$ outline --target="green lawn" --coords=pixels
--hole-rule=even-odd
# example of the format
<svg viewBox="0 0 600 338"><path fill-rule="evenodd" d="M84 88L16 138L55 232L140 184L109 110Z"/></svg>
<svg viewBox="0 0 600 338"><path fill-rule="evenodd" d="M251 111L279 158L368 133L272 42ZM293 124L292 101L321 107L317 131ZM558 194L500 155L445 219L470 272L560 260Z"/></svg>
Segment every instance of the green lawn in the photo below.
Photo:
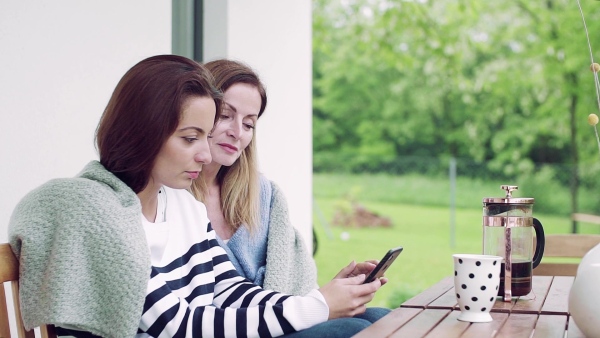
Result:
<svg viewBox="0 0 600 338"><path fill-rule="evenodd" d="M452 253L482 253L482 205L481 201L483 197L499 197L499 193L491 193L473 197L473 208L460 208L455 210L455 234L451 234L450 221L451 213L448 206L432 206L404 203L398 201L386 202L384 188L391 196L401 184L401 178L395 178L396 182L378 185L379 192L366 195L355 192L367 188L354 183L339 184L333 187L322 181L331 179L330 174L326 177L315 175L314 183L315 207L313 221L319 242L317 254L315 256L319 273L319 284L322 285L330 280L340 269L352 260L361 261L369 259L380 259L390 247L404 246L403 252L386 274L390 281L377 294L371 305L391 307L399 305L402 301L432 285L444 277L452 274ZM346 228L323 225L323 218L330 225L335 209L349 203L346 197L350 191L354 200L365 206L370 210L390 218L393 224L393 228ZM536 213L534 205L534 214L543 224L546 233L567 233L571 230L569 217ZM420 189L418 199L425 202L429 199L441 199L434 186L428 186L427 189ZM589 226L585 232L598 232L598 226ZM342 231L350 235L347 240L341 240ZM402 194L410 195L405 189Z"/></svg>

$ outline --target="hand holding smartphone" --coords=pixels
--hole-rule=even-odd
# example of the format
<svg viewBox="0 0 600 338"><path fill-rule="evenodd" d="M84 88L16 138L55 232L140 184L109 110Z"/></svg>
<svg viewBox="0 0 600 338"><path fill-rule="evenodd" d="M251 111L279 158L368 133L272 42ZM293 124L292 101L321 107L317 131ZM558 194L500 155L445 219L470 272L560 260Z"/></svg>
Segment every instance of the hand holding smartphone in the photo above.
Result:
<svg viewBox="0 0 600 338"><path fill-rule="evenodd" d="M374 280L383 276L385 272L389 267L396 259L403 249L404 248L400 246L389 250L380 261L379 263L371 272L366 278L363 284L372 282Z"/></svg>

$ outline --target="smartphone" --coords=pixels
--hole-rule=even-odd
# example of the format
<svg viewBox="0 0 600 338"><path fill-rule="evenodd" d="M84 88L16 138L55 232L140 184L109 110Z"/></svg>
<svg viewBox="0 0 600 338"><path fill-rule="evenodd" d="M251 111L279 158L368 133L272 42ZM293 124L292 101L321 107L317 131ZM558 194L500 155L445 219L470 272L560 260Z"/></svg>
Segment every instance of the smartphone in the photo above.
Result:
<svg viewBox="0 0 600 338"><path fill-rule="evenodd" d="M380 261L379 263L366 278L363 284L372 282L374 280L383 276L385 272L403 250L402 246L395 248L389 250Z"/></svg>

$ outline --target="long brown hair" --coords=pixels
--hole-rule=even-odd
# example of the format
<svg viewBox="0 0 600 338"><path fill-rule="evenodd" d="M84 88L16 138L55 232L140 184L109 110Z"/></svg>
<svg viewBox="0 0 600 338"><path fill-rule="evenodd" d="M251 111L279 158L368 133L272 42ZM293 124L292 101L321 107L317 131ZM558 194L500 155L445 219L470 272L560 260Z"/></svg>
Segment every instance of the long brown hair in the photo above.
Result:
<svg viewBox="0 0 600 338"><path fill-rule="evenodd" d="M213 77L205 67L192 60L177 55L161 55L148 58L135 65L125 74L116 87L101 118L96 131L96 143L102 165L125 183L137 194L147 186L156 157L165 141L175 132L181 117L182 107L188 98L194 96L209 97L213 98L217 108L216 121L221 110L222 95L215 86Z"/></svg>
<svg viewBox="0 0 600 338"><path fill-rule="evenodd" d="M256 128L254 128L252 140L241 154L239 159L231 166L221 166L217 174L216 179L220 187L220 203L226 223L236 230L242 225L246 225L251 232L259 224L260 189L256 142ZM233 85L239 83L248 84L256 88L261 98L261 106L257 117L262 115L266 107L267 101L266 90L256 73L248 66L238 61L219 59L205 64L206 68L211 72L214 77L216 86L223 93ZM207 186L202 176L193 182L191 191L198 200L205 201L205 196L207 192Z"/></svg>

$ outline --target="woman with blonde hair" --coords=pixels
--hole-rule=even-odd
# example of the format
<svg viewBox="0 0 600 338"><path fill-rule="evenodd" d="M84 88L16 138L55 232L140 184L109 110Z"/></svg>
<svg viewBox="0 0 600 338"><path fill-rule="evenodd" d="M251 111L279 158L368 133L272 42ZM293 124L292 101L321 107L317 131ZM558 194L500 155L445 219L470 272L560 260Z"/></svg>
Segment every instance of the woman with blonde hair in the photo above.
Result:
<svg viewBox="0 0 600 338"><path fill-rule="evenodd" d="M216 60L205 65L214 76L216 85L224 93L225 101L222 113L212 133L211 146L212 164L208 165L192 187L195 196L207 206L212 226L218 236L220 243L227 251L231 261L242 276L265 288L298 295L304 294L316 286L316 267L299 232L290 224L285 198L278 186L259 173L255 135L257 122L264 112L267 102L266 90L256 74L247 66L242 63L229 60Z"/></svg>
<svg viewBox="0 0 600 338"><path fill-rule="evenodd" d="M204 64L214 76L216 85L223 93L223 110L211 134L210 147L213 161L205 167L200 177L192 186L193 194L206 205L211 225L217 235L217 239L240 274L263 288L298 295L304 295L317 285L316 267L299 232L292 226L289 220L286 200L278 186L259 173L256 155L256 129L258 120L264 113L267 103L266 89L255 72L242 62L221 59ZM388 309L364 307L365 313L355 318L346 318L318 325L305 333L317 336L351 336L353 328L366 327L387 313ZM352 261L337 278L350 277L369 272L376 266L372 261L357 264Z"/></svg>

